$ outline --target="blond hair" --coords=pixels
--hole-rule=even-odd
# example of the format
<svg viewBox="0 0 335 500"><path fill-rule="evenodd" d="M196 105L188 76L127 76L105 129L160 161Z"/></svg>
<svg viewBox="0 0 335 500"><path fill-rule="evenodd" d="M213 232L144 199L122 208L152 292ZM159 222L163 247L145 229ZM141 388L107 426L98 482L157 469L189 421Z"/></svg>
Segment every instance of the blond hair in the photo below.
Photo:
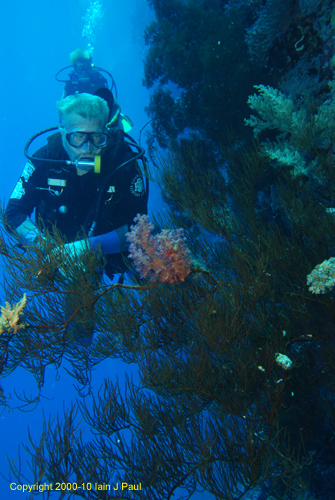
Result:
<svg viewBox="0 0 335 500"><path fill-rule="evenodd" d="M85 93L70 95L56 103L59 115L59 119L61 124L65 116L74 113L79 115L86 119L91 119L99 121L104 125L108 122L109 110L108 106L105 100L97 96Z"/></svg>
<svg viewBox="0 0 335 500"><path fill-rule="evenodd" d="M92 56L88 50L79 49L75 49L70 55L70 62L73 67L77 62L84 62L91 63L92 61Z"/></svg>

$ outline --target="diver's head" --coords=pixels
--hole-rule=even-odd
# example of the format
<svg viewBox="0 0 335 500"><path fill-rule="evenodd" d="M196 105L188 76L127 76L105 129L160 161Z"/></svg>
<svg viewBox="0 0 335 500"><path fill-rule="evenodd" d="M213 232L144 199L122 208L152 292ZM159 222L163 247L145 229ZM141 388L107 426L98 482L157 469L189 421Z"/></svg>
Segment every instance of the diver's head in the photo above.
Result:
<svg viewBox="0 0 335 500"><path fill-rule="evenodd" d="M81 49L75 49L70 55L70 61L76 72L80 77L84 77L88 75L92 72L92 57L91 53L87 50L85 51Z"/></svg>
<svg viewBox="0 0 335 500"><path fill-rule="evenodd" d="M69 96L57 103L60 124L59 128L62 138L64 148L68 154L71 161L87 159L93 160L96 155L100 155L102 151L108 144L108 133L106 126L108 121L109 111L108 106L105 100L97 96L83 93ZM84 169L77 169L80 174L85 173Z"/></svg>

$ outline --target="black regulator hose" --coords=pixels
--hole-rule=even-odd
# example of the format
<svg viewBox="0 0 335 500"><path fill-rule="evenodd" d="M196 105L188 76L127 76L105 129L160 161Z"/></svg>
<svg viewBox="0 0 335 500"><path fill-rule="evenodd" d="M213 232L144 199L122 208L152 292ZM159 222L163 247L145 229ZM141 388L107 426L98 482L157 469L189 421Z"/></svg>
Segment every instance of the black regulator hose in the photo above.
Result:
<svg viewBox="0 0 335 500"><path fill-rule="evenodd" d="M58 130L58 127L50 127L52 128L45 129L35 134L29 139L25 145L24 150L24 154L29 161L37 160L45 162L58 163L64 163L67 165L73 165L79 168L81 167L83 168L89 166L93 168L95 173L100 173L101 163L101 155L96 155L93 160L75 160L75 161L60 159L59 160L46 158L40 158L29 155L28 150L31 144L35 139L43 134L56 130Z"/></svg>
<svg viewBox="0 0 335 500"><path fill-rule="evenodd" d="M101 204L102 195L104 192L106 186L113 176L124 164L124 162L110 173L106 177L102 182L99 188L99 191L92 222L89 229L88 233L88 237L93 236L95 227L97 223L98 218ZM124 141L124 133L122 129L118 129L115 133L116 137L116 142L114 146L113 152L110 163L115 164L118 156L121 152Z"/></svg>
<svg viewBox="0 0 335 500"><path fill-rule="evenodd" d="M116 136L116 142L111 160L111 164L117 161L117 156L121 153L123 144L125 143L136 148L138 150L138 154L117 166L112 172L111 171L102 182L100 187L98 196L95 207L93 219L87 234L88 237L92 237L98 220L102 196L108 183L110 182L115 173L125 165L133 161L142 160L144 171L144 176L146 180L146 195L147 201L149 194L149 180L146 167L146 161L144 155L145 152L143 148L136 143L133 138L121 129L115 129L114 133ZM91 211L83 226L85 230L92 219L92 213ZM129 141L124 141L125 136Z"/></svg>
<svg viewBox="0 0 335 500"><path fill-rule="evenodd" d="M96 66L92 66L92 69L96 70L100 72L103 72L107 74L111 80L110 90L115 92L115 96L117 99L117 89L113 76L106 70L102 68ZM67 69L73 68L74 70L74 66L70 65L62 68L56 73L55 77L56 81L63 83L67 83L72 81L69 79L61 79L59 78L59 74L63 71Z"/></svg>
<svg viewBox="0 0 335 500"><path fill-rule="evenodd" d="M147 173L145 154L144 148L136 143L133 138L121 129L112 129L116 137L116 140L113 153L111 160L111 164L117 162L117 156L121 151L124 143L137 149L138 153L129 159L119 165L103 179L101 185L96 203L90 212L83 226L84 230L89 226L88 235L89 237L93 235L99 214L102 195L107 184L118 170L127 164L133 161L142 160L144 171L144 176L146 180L146 194L147 200L149 195L149 179ZM59 160L43 158L39 158L31 156L28 151L31 144L38 137L46 133L58 130L58 126L45 129L31 136L24 146L24 154L28 160L32 161L36 160L56 163L64 163L68 165L72 164L80 167L80 164L85 162L78 161L73 162L69 160L59 159ZM95 173L100 173L100 156L96 154L94 162L89 162L94 164ZM111 129L108 134L112 135ZM127 141L123 140L127 137ZM94 215L92 215L94 209Z"/></svg>
<svg viewBox="0 0 335 500"><path fill-rule="evenodd" d="M43 130L35 134L29 138L24 147L24 154L28 160L33 161L31 160L36 160L39 158L33 158L30 154L29 156L28 150L32 142L38 137L46 133L56 130L58 130L58 129L57 125L56 127L51 127ZM50 162L64 162L64 160L52 160L51 158Z"/></svg>

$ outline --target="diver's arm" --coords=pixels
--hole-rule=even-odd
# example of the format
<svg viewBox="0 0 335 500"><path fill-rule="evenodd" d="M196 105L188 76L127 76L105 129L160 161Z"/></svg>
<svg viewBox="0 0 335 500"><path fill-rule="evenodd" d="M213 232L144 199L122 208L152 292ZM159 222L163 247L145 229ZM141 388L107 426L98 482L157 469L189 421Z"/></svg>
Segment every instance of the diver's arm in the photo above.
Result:
<svg viewBox="0 0 335 500"><path fill-rule="evenodd" d="M117 254L128 250L129 244L126 240L126 234L128 231L128 224L109 232L98 236L76 241L62 246L63 247L56 247L52 252L64 252L68 257L75 258L80 258L81 254L86 250L97 250L99 247L103 255Z"/></svg>
<svg viewBox="0 0 335 500"><path fill-rule="evenodd" d="M35 208L39 203L41 192L37 187L45 185L41 171L29 160L25 166L23 171L11 195L6 208L6 221L10 229L15 231L20 237L31 243L39 235L39 231L30 218ZM44 155L41 151L41 157Z"/></svg>
<svg viewBox="0 0 335 500"><path fill-rule="evenodd" d="M126 234L129 230L128 228L128 224L127 224L110 232L97 236L88 238L87 242L90 246L90 248L94 249L100 247L102 254L105 255L120 253L128 250L129 244L126 239Z"/></svg>

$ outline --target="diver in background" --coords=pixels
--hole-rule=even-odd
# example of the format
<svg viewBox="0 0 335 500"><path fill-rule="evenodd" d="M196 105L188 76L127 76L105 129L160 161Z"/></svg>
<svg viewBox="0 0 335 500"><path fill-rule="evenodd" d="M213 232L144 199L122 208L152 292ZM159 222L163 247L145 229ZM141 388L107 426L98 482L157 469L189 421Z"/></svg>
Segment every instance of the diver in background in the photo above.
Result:
<svg viewBox="0 0 335 500"><path fill-rule="evenodd" d="M70 62L74 69L68 74L69 79L65 84L62 98L78 93L88 93L93 94L99 88L105 87L108 88L108 84L107 80L92 63L92 56L88 50L76 49L70 55Z"/></svg>
<svg viewBox="0 0 335 500"><path fill-rule="evenodd" d="M67 66L58 71L55 77L57 81L65 83L65 87L63 92L62 99L70 95L86 93L97 95L108 101L108 104L111 111L111 118L108 127L117 127L122 129L126 132L129 132L133 126L133 122L128 116L121 113L121 108L117 98L117 89L112 75L107 71L101 68L94 66L92 62L92 56L89 50L76 49L70 54L70 58L71 66ZM62 72L72 66L73 70L68 75L69 79L62 79L58 77ZM109 87L107 80L100 72L106 73L109 77L111 81L111 86Z"/></svg>

